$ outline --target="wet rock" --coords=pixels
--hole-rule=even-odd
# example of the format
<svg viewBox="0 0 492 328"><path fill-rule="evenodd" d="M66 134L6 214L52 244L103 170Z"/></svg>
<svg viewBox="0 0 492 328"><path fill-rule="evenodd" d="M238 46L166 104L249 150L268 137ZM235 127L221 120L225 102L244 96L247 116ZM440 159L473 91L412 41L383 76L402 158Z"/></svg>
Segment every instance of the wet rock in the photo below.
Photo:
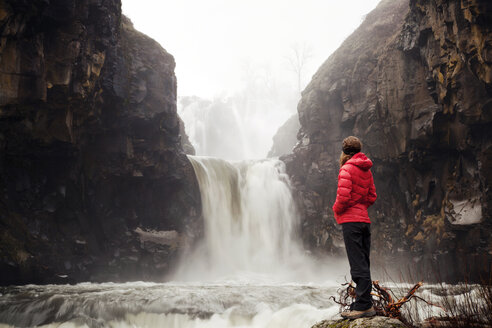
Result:
<svg viewBox="0 0 492 328"><path fill-rule="evenodd" d="M385 317L379 316L369 318L361 318L353 320L324 320L311 327L314 328L363 328L405 328L406 326L400 321L396 319Z"/></svg>
<svg viewBox="0 0 492 328"><path fill-rule="evenodd" d="M60 274L67 277L64 283L92 280L162 279L172 266L181 247L140 247L141 241L135 229L176 232L182 234L191 229L197 235L200 230L200 196L192 167L184 152L193 153L176 112L176 84L174 59L157 42L135 30L129 20L121 15L121 2L117 0L49 1L1 0L0 5L0 218L1 233L0 250L1 284L58 282ZM152 265L154 253L158 255L159 265Z"/></svg>
<svg viewBox="0 0 492 328"><path fill-rule="evenodd" d="M490 192L492 147L490 109L492 101L492 62L488 60L492 43L492 7L490 1L453 1L387 0L380 3L361 25L320 68L302 94L298 109L301 126L293 155L282 156L296 189L297 202L303 216L303 235L306 242L315 252L332 253L341 252L335 240L341 240L330 208L335 199L341 140L350 134L361 138L364 150L374 162L373 172L378 195L377 203L368 211L372 219L374 260L380 264L393 263L399 273L410 267L428 272L430 280L440 275L442 279L476 279L490 271L492 248L491 221L492 197ZM318 232L327 228L330 235L337 238L322 238ZM466 241L470 233L479 240L475 243Z"/></svg>

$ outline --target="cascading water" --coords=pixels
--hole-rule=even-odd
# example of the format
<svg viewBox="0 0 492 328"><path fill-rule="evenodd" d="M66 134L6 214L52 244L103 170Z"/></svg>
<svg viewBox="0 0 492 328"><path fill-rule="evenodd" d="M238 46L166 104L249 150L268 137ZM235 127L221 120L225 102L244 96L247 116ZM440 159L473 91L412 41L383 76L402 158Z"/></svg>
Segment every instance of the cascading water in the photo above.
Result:
<svg viewBox="0 0 492 328"><path fill-rule="evenodd" d="M198 179L201 193L205 228L204 238L190 254L186 254L175 275L175 281L161 284L138 282L119 284L108 283L100 284L85 283L74 285L25 286L0 288L0 328L13 327L114 327L219 328L274 327L290 328L309 327L319 320L336 316L339 308L330 298L344 279L328 266L341 266L333 260L315 263L303 252L297 241L299 223L283 163L277 160L267 160L231 163L219 159L203 157L190 157ZM341 272L346 273L347 269L344 263Z"/></svg>
<svg viewBox="0 0 492 328"><path fill-rule="evenodd" d="M232 163L216 158L190 156L198 180L201 193L205 230L203 244L198 247L194 253L186 255L182 264L176 275L177 279L216 278L225 275L237 276L241 272L250 272L272 275L284 275L294 271L303 257L302 251L297 241L298 218L283 162L276 160L267 160Z"/></svg>

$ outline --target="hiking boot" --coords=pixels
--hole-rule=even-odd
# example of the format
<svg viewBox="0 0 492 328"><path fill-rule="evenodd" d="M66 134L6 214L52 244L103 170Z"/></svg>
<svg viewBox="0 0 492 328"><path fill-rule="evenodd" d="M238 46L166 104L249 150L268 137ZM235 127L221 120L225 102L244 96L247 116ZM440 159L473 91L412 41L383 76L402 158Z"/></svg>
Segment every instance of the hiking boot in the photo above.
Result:
<svg viewBox="0 0 492 328"><path fill-rule="evenodd" d="M376 315L376 312L373 306L372 305L369 309L361 311L355 310L351 310L342 312L341 314L342 318L347 319L355 319L365 317L372 317Z"/></svg>

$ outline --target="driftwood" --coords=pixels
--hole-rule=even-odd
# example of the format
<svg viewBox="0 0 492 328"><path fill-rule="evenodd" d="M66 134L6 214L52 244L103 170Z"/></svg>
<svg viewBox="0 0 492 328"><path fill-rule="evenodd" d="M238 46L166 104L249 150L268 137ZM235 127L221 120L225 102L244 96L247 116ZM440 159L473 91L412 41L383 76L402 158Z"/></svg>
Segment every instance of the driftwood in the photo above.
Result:
<svg viewBox="0 0 492 328"><path fill-rule="evenodd" d="M429 305L438 306L423 299L414 293L423 285L422 281L417 283L408 291L406 295L399 299L395 300L390 289L380 286L379 281L373 281L371 295L375 296L373 304L377 314L379 315L398 319L405 322L400 310L402 306L413 298L419 299ZM338 291L339 297L338 301L335 297L331 297L336 303L340 305L342 311L350 308L350 304L354 302L356 297L354 284L350 283L341 284L343 288Z"/></svg>

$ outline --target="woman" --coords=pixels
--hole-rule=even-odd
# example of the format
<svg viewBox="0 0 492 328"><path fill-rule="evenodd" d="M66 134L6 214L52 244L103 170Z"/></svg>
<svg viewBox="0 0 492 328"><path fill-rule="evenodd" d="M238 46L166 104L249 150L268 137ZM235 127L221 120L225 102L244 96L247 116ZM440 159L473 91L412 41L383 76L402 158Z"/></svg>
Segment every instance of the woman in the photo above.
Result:
<svg viewBox="0 0 492 328"><path fill-rule="evenodd" d="M349 311L342 312L342 317L351 319L374 316L376 314L373 307L371 294L372 284L370 272L370 220L368 216L367 208L373 204L377 197L372 174L370 170L373 162L361 152L362 144L358 138L351 136L343 139L342 152L340 158L340 169L338 177L338 185L336 201L333 206L333 210L337 223L342 225L343 235L347 254L350 266L351 279L356 283L356 301L352 303Z"/></svg>

